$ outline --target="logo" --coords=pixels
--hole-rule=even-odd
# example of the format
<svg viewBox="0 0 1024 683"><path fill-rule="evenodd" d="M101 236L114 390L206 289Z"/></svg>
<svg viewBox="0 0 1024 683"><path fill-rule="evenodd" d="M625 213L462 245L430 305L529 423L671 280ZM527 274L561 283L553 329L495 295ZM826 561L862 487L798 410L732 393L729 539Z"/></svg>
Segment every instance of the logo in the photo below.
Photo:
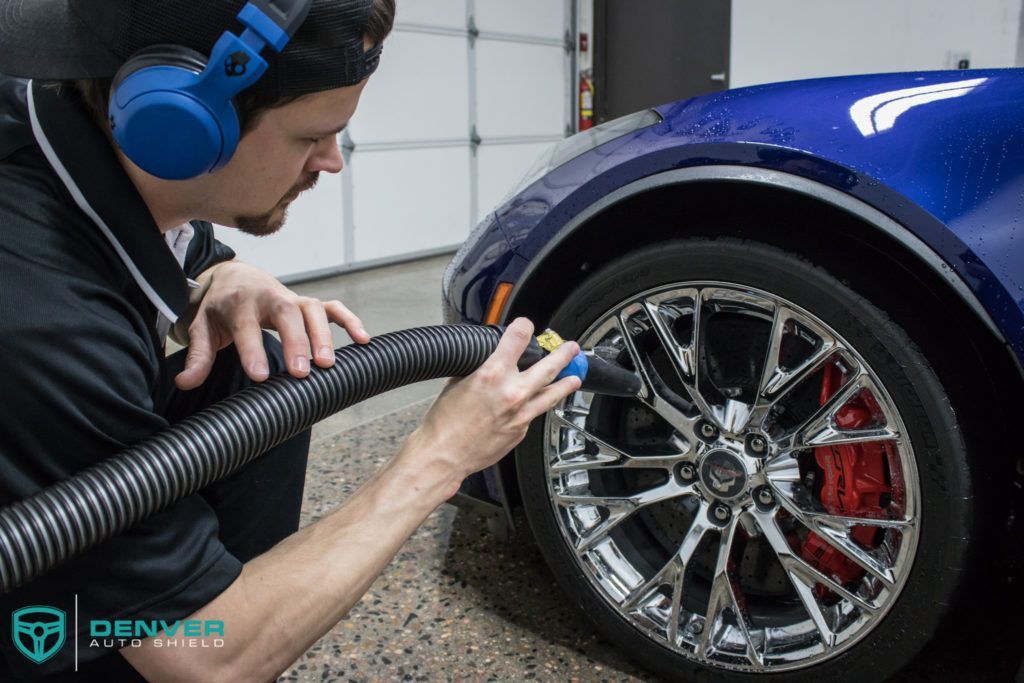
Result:
<svg viewBox="0 0 1024 683"><path fill-rule="evenodd" d="M192 619L167 621L134 619L135 620L90 620L89 625L90 641L88 647L118 648L142 646L143 639L148 639L152 647L162 647L219 648L224 647L225 626L223 620L198 620Z"/></svg>
<svg viewBox="0 0 1024 683"><path fill-rule="evenodd" d="M12 613L12 639L19 652L36 664L40 664L54 656L61 648L65 642L66 615L64 611L53 607L36 605L20 608Z"/></svg>
<svg viewBox="0 0 1024 683"><path fill-rule="evenodd" d="M736 456L724 450L710 452L703 460L700 470L702 480L705 486L715 495L722 498L733 498L742 492L746 485L746 474L742 464Z"/></svg>
<svg viewBox="0 0 1024 683"><path fill-rule="evenodd" d="M237 51L227 57L224 63L226 75L229 77L236 77L244 75L247 70L247 65L250 60L250 56L243 51Z"/></svg>

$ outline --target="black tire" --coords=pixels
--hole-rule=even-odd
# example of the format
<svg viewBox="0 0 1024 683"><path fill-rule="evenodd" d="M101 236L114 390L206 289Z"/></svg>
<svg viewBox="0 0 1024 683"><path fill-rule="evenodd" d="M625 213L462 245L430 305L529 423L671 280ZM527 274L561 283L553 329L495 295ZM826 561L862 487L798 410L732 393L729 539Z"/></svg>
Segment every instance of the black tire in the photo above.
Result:
<svg viewBox="0 0 1024 683"><path fill-rule="evenodd" d="M754 287L794 302L836 330L867 362L884 384L902 418L913 448L919 477L920 525L917 549L907 581L892 608L875 628L850 648L816 665L769 675L773 681L846 681L859 683L884 680L904 667L938 631L970 560L968 540L973 523L975 499L964 440L946 392L928 362L908 336L882 310L821 268L794 254L760 243L727 238L694 238L656 244L627 255L601 268L573 291L553 315L549 325L567 339L577 338L602 314L630 295L673 282L710 280ZM707 666L668 648L632 625L590 584L561 533L549 492L543 456L543 419L537 420L516 453L520 491L534 537L563 590L607 638L643 666L671 681L751 681L764 679L764 675Z"/></svg>

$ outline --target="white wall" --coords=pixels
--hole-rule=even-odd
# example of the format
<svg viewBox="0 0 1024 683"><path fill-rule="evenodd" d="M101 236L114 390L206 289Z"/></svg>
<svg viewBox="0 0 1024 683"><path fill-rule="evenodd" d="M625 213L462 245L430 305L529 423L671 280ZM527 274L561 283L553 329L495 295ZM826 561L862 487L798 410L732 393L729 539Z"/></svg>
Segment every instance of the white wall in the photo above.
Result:
<svg viewBox="0 0 1024 683"><path fill-rule="evenodd" d="M767 82L859 73L955 68L954 55L969 53L971 68L1015 67L1021 26L1021 0L732 0L732 24L729 85L735 87Z"/></svg>

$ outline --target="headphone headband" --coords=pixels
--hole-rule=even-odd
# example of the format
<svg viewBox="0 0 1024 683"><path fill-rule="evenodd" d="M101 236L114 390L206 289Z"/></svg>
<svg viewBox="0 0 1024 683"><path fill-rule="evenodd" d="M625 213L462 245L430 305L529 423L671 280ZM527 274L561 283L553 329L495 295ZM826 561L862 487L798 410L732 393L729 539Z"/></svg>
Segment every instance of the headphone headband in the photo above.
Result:
<svg viewBox="0 0 1024 683"><path fill-rule="evenodd" d="M312 0L250 0L238 14L238 18L247 28L246 33L253 31L276 51L280 53L297 31L311 9ZM241 39L246 40L245 32Z"/></svg>
<svg viewBox="0 0 1024 683"><path fill-rule="evenodd" d="M283 30L289 38L293 37L309 13L312 6L312 0L250 0L250 4L261 10L263 14L269 18Z"/></svg>
<svg viewBox="0 0 1024 683"><path fill-rule="evenodd" d="M236 149L240 136L240 124L231 99L258 81L268 68L268 63L260 54L266 47L281 52L309 14L313 0L249 0L236 17L246 27L240 36L226 29L214 46L204 68L197 72L194 58L184 59L195 52L179 46L166 46L167 61L154 63L151 50L136 54L124 64L114 79L109 108L111 127L115 139L126 155L143 170L158 177L177 180L195 177L218 169L228 162Z"/></svg>

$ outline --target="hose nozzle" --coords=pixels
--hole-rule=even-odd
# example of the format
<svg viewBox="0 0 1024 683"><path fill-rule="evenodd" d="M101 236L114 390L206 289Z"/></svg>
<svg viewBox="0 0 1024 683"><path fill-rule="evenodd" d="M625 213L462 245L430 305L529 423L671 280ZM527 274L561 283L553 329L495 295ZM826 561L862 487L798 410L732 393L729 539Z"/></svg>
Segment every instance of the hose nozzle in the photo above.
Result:
<svg viewBox="0 0 1024 683"><path fill-rule="evenodd" d="M609 362L593 354L581 350L559 374L556 379L572 375L579 377L582 383L581 390L611 396L633 397L640 393L642 385L640 379L633 373ZM553 330L547 329L531 341L518 364L519 369L523 370L531 366L563 344L564 340Z"/></svg>

